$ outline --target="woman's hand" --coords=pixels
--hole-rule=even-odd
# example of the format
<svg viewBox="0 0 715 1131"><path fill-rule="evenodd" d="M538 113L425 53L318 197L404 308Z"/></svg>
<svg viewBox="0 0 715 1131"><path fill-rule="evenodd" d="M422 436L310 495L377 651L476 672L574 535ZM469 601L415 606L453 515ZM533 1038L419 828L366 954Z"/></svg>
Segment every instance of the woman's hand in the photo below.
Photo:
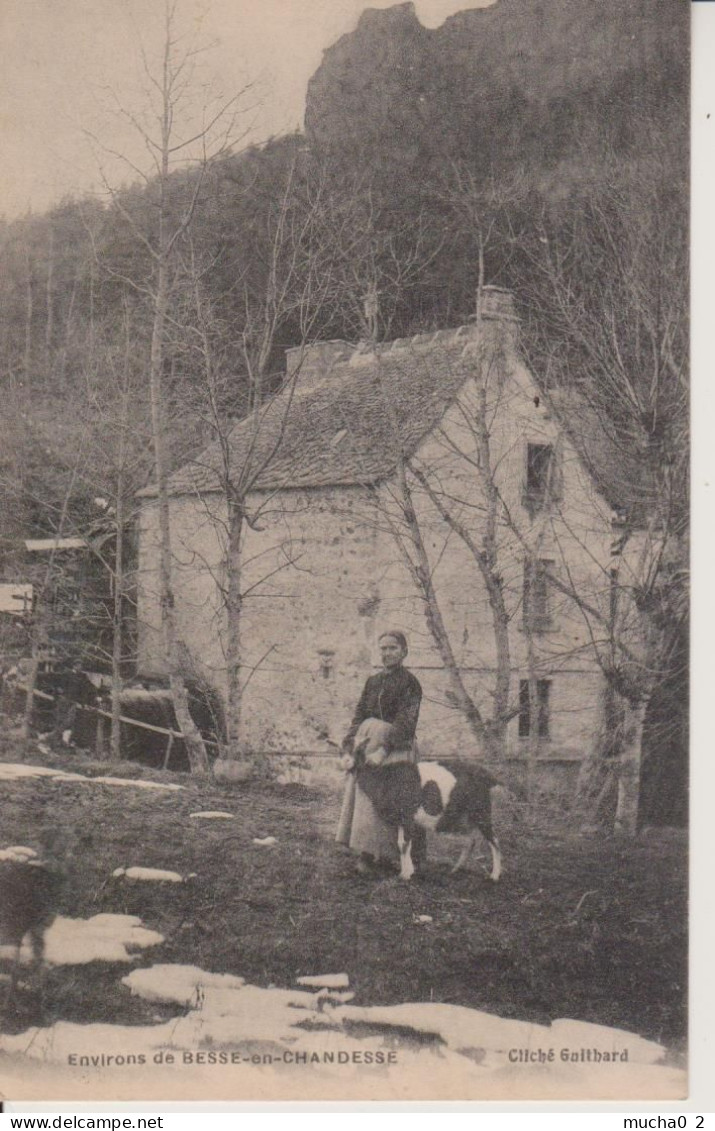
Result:
<svg viewBox="0 0 715 1131"><path fill-rule="evenodd" d="M345 753L341 759L341 766L345 772L350 772L354 768L355 764L355 760L351 754Z"/></svg>
<svg viewBox="0 0 715 1131"><path fill-rule="evenodd" d="M376 767L381 765L386 759L388 757L386 749L383 747L379 747L365 755L365 762L369 765Z"/></svg>

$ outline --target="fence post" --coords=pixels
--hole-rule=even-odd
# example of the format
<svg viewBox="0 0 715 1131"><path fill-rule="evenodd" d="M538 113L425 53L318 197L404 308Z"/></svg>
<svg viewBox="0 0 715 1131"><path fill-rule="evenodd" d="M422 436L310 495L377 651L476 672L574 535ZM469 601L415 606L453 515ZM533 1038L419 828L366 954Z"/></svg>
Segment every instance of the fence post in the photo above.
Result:
<svg viewBox="0 0 715 1131"><path fill-rule="evenodd" d="M170 731L166 751L162 767L162 769L167 770L173 745L174 739L174 733Z"/></svg>
<svg viewBox="0 0 715 1131"><path fill-rule="evenodd" d="M104 720L102 715L97 711L96 718L96 756L99 761L104 760L105 747L104 738Z"/></svg>

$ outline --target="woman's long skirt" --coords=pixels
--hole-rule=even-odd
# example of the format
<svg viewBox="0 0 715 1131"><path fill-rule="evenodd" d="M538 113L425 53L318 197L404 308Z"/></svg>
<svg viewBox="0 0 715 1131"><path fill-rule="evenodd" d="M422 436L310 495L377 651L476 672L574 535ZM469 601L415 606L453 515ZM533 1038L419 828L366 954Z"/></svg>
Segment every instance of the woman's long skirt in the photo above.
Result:
<svg viewBox="0 0 715 1131"><path fill-rule="evenodd" d="M336 833L336 842L359 854L368 854L378 860L393 864L399 863L396 827L387 825L378 814L371 800L361 789L357 782L355 774L351 773L347 778L339 821ZM394 751L382 765L415 761L413 751Z"/></svg>

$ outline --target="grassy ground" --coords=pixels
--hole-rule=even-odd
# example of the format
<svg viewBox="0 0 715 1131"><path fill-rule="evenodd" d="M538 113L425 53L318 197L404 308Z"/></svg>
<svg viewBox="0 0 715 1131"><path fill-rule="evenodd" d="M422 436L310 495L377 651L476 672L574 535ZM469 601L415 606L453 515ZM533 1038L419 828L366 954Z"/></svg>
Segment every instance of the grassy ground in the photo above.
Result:
<svg viewBox="0 0 715 1131"><path fill-rule="evenodd" d="M179 793L29 780L3 784L0 791L0 844L47 844L57 826L70 835L54 849L65 857L61 912L79 918L105 911L137 914L167 942L138 961L196 964L209 971L238 973L254 984L289 986L302 974L348 971L358 1005L428 1000L470 1005L508 1017L544 1021L564 1016L627 1028L677 1049L684 1043L687 915L685 845L681 837L653 837L626 848L605 837L534 832L512 818L501 823L506 872L500 885L490 885L477 866L453 878L447 869L458 853L458 838L437 837L431 843L428 876L418 883L358 878L351 860L331 843L340 800L332 793L262 781L229 787L123 765L108 772L176 782L187 787ZM162 1016L161 1008L133 998L119 982L127 967L97 964L50 969L41 992L24 992L14 1015L2 1023L6 1032L56 1020L146 1022ZM140 864L197 874L185 885L129 884L109 878L116 867ZM53 763L88 774L107 773L107 767L67 756ZM223 809L237 814L234 822L197 821L188 815L200 809ZM253 837L276 836L272 847L253 845ZM8 748L1 757L17 760Z"/></svg>

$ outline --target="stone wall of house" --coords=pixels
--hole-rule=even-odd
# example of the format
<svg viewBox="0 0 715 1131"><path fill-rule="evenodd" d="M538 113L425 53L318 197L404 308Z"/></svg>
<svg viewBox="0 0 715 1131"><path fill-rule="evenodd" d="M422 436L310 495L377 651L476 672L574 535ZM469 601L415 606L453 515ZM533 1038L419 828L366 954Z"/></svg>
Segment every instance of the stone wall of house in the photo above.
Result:
<svg viewBox="0 0 715 1131"><path fill-rule="evenodd" d="M203 500L181 495L170 500L173 572L172 576L179 632L184 645L186 675L199 674L220 692L224 691L225 667L223 655L224 620L219 586L223 583L225 570L223 545L224 511L220 497L210 496ZM166 669L162 639L159 591L159 540L158 509L156 499L143 499L139 520L139 545L137 578L139 675L149 678L162 679Z"/></svg>
<svg viewBox="0 0 715 1131"><path fill-rule="evenodd" d="M378 536L367 491L350 488L287 492L273 499L252 498L253 509L260 508L260 518L244 539L243 589L246 595L241 620L241 641L246 687L243 712L245 745L252 750L327 750L340 739L374 658L375 625L382 615L379 588ZM216 581L222 575L222 507L216 498L211 501L213 514L189 497L171 499L171 522L175 566L174 581L179 630L198 671L220 691L225 692L225 619ZM140 573L140 672L159 677L163 671L156 569L158 541L156 505L148 501L142 507Z"/></svg>
<svg viewBox="0 0 715 1131"><path fill-rule="evenodd" d="M450 703L448 682L425 619L424 608L389 529L391 488L377 495L354 487L286 491L269 499L254 499L262 513L244 544L244 607L241 636L245 683L242 739L249 750L330 751L341 741L365 678L378 668L378 634L391 626L407 632L411 646L408 663L425 690L418 737L425 756L478 755L477 745L460 713ZM499 529L499 552L509 611L514 718L509 729L509 758L553 759L553 774L564 781L574 776L570 767L593 749L603 728L603 679L593 656L588 621L575 603L560 593L552 593L552 623L546 631L528 636L523 627L524 558L528 552L553 562L554 571L601 609L607 609L611 535L609 510L510 345L487 382L492 460L497 482L514 524ZM223 582L222 515L218 500L172 499L172 527L177 564L175 582L180 629L196 666L219 691L225 689L225 625L216 581ZM496 664L493 628L487 595L474 559L457 536L448 532L425 493L417 491L414 499L446 625L467 687L488 716ZM454 450L466 451L477 389L468 387L437 433L426 439L416 457L451 499L464 499L461 516L478 540L484 511L478 472ZM153 502L144 501L140 545L140 651L142 672L162 672L156 593L156 516ZM563 502L552 512L530 514L522 501L527 443L552 443L557 450ZM550 735L537 744L519 736L519 683L530 675L529 648L535 676L550 680Z"/></svg>
<svg viewBox="0 0 715 1131"><path fill-rule="evenodd" d="M515 353L507 353L501 378L487 381L487 402L493 477L511 518L511 527L502 523L497 532L499 561L510 624L512 720L508 738L509 756L578 760L593 751L603 731L603 678L592 648L593 617L585 616L578 604L558 590L550 590L551 623L544 632L526 633L523 614L524 562L529 555L550 561L552 573L606 615L608 610L612 536L610 511ZM413 501L430 560L431 573L443 618L465 684L485 718L490 716L497 660L493 619L486 588L473 555L458 535L448 529L425 491L414 490ZM405 629L411 639L410 667L418 674L426 693L421 719L421 745L428 754L476 751L475 741L460 713L450 705L447 679L424 615L424 609L398 555L382 552L385 565L379 590L388 618ZM476 387L467 387L437 433L427 438L414 459L452 514L457 514L479 547L487 502L478 470L472 423L476 418ZM528 443L551 443L556 451L560 489L558 506L533 514L524 504L523 490ZM519 688L532 670L536 678L549 681L549 737L536 743L519 735ZM395 517L390 488L382 493L382 509Z"/></svg>

